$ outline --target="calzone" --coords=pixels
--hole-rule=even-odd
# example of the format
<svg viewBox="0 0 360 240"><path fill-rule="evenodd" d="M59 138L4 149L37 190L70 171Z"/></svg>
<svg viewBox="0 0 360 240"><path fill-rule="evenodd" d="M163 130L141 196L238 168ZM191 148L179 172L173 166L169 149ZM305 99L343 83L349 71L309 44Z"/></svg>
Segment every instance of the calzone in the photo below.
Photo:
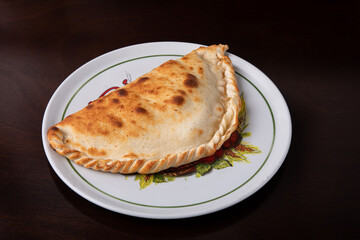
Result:
<svg viewBox="0 0 360 240"><path fill-rule="evenodd" d="M155 173L171 167L177 167L214 154L238 127L238 115L241 105L234 70L231 61L225 54L228 45L213 45L208 47L201 47L177 60L170 60L126 85L94 101L80 111L68 116L64 120L49 128L47 135L51 147L58 153L80 165L97 170L126 174L137 172L143 174Z"/></svg>

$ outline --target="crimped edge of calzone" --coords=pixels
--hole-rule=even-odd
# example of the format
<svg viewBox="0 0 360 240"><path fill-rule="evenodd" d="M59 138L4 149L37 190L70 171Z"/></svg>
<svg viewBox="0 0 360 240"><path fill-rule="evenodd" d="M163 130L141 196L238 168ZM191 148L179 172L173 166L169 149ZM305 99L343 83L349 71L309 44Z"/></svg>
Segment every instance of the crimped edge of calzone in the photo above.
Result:
<svg viewBox="0 0 360 240"><path fill-rule="evenodd" d="M241 105L237 84L235 76L235 72L230 59L225 55L228 45L213 45L208 47L201 47L195 50L196 54L204 60L221 68L223 72L223 77L219 82L219 87L224 88L225 92L225 102L226 110L220 123L220 126L210 141L199 146L180 152L170 154L160 159L155 160L137 159L124 160L112 159L96 159L88 156L84 153L75 149L69 148L63 140L64 136L61 130L55 125L49 128L47 135L50 145L58 154L62 155L78 164L88 168L107 172L127 174L137 172L143 174L155 173L173 167L177 167L200 159L214 154L230 136L236 129L238 125L238 116Z"/></svg>

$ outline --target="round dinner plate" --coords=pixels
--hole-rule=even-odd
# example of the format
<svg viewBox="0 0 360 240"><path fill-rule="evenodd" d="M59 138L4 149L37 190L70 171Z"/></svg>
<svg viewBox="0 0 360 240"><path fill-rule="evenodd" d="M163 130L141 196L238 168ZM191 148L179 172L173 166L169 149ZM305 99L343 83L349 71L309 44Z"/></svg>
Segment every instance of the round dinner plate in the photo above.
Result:
<svg viewBox="0 0 360 240"><path fill-rule="evenodd" d="M86 168L78 165L61 156L50 148L47 138L47 130L67 116L83 108L106 92L127 84L170 59L177 59L202 45L180 42L155 42L135 45L115 50L100 56L83 65L64 80L52 96L45 110L42 127L42 137L44 149L50 164L56 173L67 186L86 199L104 208L120 213L133 216L148 218L167 219L184 218L202 215L221 210L240 202L251 195L265 185L277 171L285 159L290 145L292 130L290 114L286 103L280 92L271 80L254 66L242 59L230 53L228 55L233 63L240 92L243 96L246 103L248 125L246 129L246 136L242 141L257 150L257 154L246 155L246 160L234 162L231 167L220 169L212 169L210 173L199 176L195 174L179 177L163 183L153 183L145 188L141 188L137 176L107 173Z"/></svg>

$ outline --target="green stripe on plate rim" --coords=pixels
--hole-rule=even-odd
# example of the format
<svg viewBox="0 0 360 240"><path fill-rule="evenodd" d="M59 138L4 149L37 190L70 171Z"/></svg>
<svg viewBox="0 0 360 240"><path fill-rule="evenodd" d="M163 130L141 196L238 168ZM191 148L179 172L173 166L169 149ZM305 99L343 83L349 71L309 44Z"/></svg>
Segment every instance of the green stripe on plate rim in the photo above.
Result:
<svg viewBox="0 0 360 240"><path fill-rule="evenodd" d="M159 208L178 208L189 207L203 204L214 201L221 198L226 196L236 191L242 187L252 179L256 176L263 167L271 154L274 145L275 137L275 129L276 131L274 116L271 108L269 103L261 91L248 79L241 74L235 71L235 73L244 79L252 85L259 93L262 97L266 103L269 109L272 118L273 124L273 137L271 146L269 152L266 157L264 161L258 170L247 180L239 186L232 190L224 194L212 199L196 203L184 205L176 206L157 206L137 203L125 200L114 196L110 194L103 191L92 184L77 171L70 160L66 158L69 164L76 174L85 182L90 186L101 193L108 196L112 198L126 203L144 207ZM83 84L80 87L72 96L66 106L62 115L61 121L65 118L65 115L70 104L74 98L82 88L96 77L106 71L110 69L125 63L134 61L146 58L157 57L181 57L184 55L168 54L162 54L160 55L152 55L144 56L126 60L108 67L94 75Z"/></svg>

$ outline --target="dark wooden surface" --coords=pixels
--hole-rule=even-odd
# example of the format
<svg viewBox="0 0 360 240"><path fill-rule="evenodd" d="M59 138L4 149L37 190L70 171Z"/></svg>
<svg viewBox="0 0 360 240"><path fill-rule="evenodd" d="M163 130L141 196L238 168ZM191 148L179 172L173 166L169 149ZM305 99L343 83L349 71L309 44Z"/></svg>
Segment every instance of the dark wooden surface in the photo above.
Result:
<svg viewBox="0 0 360 240"><path fill-rule="evenodd" d="M360 53L359 49L360 5L354 1L272 2L263 3L256 1L111 1L0 1L0 85L1 93L0 110L0 184L1 188L0 221L0 239L245 239L360 239L360 179L359 134L360 114L359 107ZM244 201L222 211L201 217L177 220L151 220L132 217L108 211L85 200L66 186L50 167L42 147L41 134L41 124L46 105L55 90L66 77L83 64L101 54L126 46L139 43L165 40L192 42L204 44L227 43L230 47L230 52L251 62L271 78L283 94L290 108L293 124L293 137L291 147L285 162L274 178L259 191Z"/></svg>

